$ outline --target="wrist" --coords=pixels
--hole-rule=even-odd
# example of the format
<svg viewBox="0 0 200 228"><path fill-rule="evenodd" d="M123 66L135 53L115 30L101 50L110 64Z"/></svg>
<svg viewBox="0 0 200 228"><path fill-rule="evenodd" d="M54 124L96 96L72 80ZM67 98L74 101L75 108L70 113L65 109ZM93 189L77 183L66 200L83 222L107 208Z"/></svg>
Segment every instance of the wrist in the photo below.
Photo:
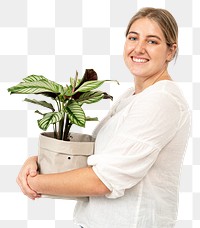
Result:
<svg viewBox="0 0 200 228"><path fill-rule="evenodd" d="M39 193L39 175L34 176L32 177L33 176L28 175L27 180L27 182L30 188L34 191L38 193Z"/></svg>

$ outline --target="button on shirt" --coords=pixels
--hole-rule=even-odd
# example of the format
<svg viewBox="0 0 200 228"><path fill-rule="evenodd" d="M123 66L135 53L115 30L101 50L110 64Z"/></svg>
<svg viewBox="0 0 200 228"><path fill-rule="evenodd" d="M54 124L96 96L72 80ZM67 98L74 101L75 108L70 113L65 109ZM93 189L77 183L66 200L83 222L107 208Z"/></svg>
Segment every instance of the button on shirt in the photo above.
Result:
<svg viewBox="0 0 200 228"><path fill-rule="evenodd" d="M105 196L89 197L89 202L78 202L75 209L74 216L75 222L85 228L174 228L177 216L180 174L184 155L189 135L190 121L190 112L187 104L183 96L175 82L164 80L156 83L142 91L140 94L133 95L135 89L131 88L122 95L109 112L107 116L102 120L92 134L96 138L95 145L95 153L88 158L88 165L93 167L94 171L104 184L109 188L111 192Z"/></svg>

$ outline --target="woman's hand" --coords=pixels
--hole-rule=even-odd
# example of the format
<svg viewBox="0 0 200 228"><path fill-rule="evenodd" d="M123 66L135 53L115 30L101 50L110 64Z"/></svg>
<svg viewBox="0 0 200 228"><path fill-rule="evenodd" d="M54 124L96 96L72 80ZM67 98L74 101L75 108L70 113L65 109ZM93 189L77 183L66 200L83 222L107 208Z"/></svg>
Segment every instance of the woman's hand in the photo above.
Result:
<svg viewBox="0 0 200 228"><path fill-rule="evenodd" d="M22 192L28 197L33 200L40 197L41 195L36 192L37 191L32 190L28 184L27 180L28 176L29 176L33 177L37 175L37 168L38 170L37 159L38 159L37 156L33 156L35 157L31 157L26 160L19 173L16 181L21 189Z"/></svg>

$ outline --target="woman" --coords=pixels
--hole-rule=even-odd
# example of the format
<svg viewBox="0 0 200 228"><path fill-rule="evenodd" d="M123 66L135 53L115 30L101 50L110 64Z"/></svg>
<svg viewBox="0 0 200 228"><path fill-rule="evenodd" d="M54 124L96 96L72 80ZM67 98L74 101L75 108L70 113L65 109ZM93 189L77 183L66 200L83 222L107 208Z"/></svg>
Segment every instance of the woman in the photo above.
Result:
<svg viewBox="0 0 200 228"><path fill-rule="evenodd" d="M33 200L41 194L51 194L71 196L89 196L89 202L78 202L75 211L74 217L77 224L85 228L174 228L177 217L178 193L180 171L189 134L190 118L187 104L177 86L172 80L167 70L168 64L177 54L178 44L178 28L175 20L169 12L163 9L143 8L132 18L127 28L124 52L124 59L127 66L134 77L134 87L124 93L97 127L92 135L96 137L95 146L95 154L88 158L88 167L58 174L42 175L37 174L37 157L32 157L27 160L19 174L17 181L24 193Z"/></svg>

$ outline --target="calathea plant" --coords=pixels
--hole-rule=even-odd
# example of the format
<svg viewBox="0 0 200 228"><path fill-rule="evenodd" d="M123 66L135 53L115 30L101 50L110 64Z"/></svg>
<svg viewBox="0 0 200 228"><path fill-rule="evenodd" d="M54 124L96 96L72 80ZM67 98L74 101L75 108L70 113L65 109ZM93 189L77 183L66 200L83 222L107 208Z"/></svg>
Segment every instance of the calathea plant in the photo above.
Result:
<svg viewBox="0 0 200 228"><path fill-rule="evenodd" d="M7 89L10 94L38 94L43 95L50 98L54 101L53 104L45 101L39 101L35 99L30 99L26 98L25 101L39 105L51 110L49 112L43 113L37 110L35 112L41 115L43 117L38 120L38 125L42 130L46 131L49 126L53 123L54 134L54 138L66 141L70 141L70 129L73 123L84 128L86 121L99 120L96 118L86 117L85 113L82 107L83 103L89 104L97 102L103 99L111 99L112 101L112 96L103 91L95 90L105 82L110 80L98 80L96 72L92 69L87 69L82 79L78 79L78 71L74 78L70 77L70 85L63 86L53 81L49 80L45 77L40 75L31 75L23 79L23 81L16 85Z"/></svg>

